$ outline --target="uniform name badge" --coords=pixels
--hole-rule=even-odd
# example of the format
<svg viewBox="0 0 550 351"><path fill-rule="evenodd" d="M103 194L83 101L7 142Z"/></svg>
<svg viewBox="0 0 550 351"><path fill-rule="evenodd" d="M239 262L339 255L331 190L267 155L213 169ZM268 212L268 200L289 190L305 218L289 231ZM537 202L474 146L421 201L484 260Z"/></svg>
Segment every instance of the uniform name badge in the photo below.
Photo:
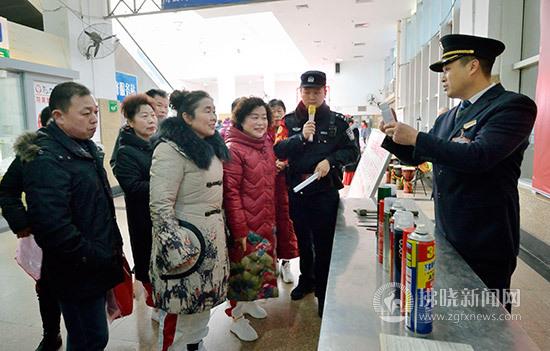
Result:
<svg viewBox="0 0 550 351"><path fill-rule="evenodd" d="M477 120L473 120L468 122L463 125L463 130L466 130L477 124Z"/></svg>

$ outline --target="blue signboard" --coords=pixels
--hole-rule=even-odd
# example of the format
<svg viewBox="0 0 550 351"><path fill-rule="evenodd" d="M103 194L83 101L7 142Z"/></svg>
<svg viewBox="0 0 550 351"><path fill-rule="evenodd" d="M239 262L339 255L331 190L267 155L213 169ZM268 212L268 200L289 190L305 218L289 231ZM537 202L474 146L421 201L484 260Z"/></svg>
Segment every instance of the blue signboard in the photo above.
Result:
<svg viewBox="0 0 550 351"><path fill-rule="evenodd" d="M120 72L116 72L117 96L117 100L121 102L123 101L125 97L133 94L137 93L137 87L138 83L137 81L137 77L135 76Z"/></svg>
<svg viewBox="0 0 550 351"><path fill-rule="evenodd" d="M234 4L249 3L253 0L162 0L162 8L165 9L191 8L196 7L202 7L216 5L223 5Z"/></svg>

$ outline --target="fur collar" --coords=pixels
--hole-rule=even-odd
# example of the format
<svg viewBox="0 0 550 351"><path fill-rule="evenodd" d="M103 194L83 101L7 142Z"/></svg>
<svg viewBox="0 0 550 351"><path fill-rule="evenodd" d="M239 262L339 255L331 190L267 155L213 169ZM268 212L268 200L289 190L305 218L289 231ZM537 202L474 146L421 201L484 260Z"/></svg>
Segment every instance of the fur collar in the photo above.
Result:
<svg viewBox="0 0 550 351"><path fill-rule="evenodd" d="M40 147L37 143L38 134L35 132L26 132L17 138L14 144L14 150L16 155L20 157L23 162L28 162L34 159L37 155L40 149Z"/></svg>
<svg viewBox="0 0 550 351"><path fill-rule="evenodd" d="M182 118L173 117L165 120L161 123L158 134L154 136L152 142L154 149L160 142L166 142L176 147L178 151L190 159L201 169L208 169L211 164L212 158L216 156L223 161L229 160L229 152L217 130L213 136L203 139L199 138L193 130L186 124Z"/></svg>

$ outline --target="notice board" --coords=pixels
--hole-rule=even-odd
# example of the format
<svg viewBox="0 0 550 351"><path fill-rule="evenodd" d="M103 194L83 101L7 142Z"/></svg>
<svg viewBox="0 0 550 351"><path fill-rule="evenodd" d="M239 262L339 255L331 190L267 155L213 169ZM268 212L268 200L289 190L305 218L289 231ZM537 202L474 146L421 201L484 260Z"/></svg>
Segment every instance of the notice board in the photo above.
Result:
<svg viewBox="0 0 550 351"><path fill-rule="evenodd" d="M355 174L347 194L347 198L373 198L376 194L377 189L384 175L390 160L391 154L381 146L385 136L379 129L372 129L366 146L363 151Z"/></svg>

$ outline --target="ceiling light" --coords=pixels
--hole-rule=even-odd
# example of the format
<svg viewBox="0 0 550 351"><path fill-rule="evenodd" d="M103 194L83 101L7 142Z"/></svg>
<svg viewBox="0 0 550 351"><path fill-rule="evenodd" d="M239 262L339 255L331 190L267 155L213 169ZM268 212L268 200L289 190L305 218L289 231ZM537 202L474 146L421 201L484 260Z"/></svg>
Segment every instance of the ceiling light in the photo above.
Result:
<svg viewBox="0 0 550 351"><path fill-rule="evenodd" d="M354 27L357 28L368 28L369 24L370 23L365 22L363 23L358 23L354 24Z"/></svg>
<svg viewBox="0 0 550 351"><path fill-rule="evenodd" d="M316 45L319 45L323 42L320 40L315 40L312 42Z"/></svg>
<svg viewBox="0 0 550 351"><path fill-rule="evenodd" d="M374 1L372 0L356 0L355 2L359 4L360 3L370 3Z"/></svg>
<svg viewBox="0 0 550 351"><path fill-rule="evenodd" d="M306 4L302 4L300 5L296 5L296 9L299 10L307 9L310 7Z"/></svg>
<svg viewBox="0 0 550 351"><path fill-rule="evenodd" d="M345 61L341 58L336 58L335 61L338 62L342 62Z"/></svg>
<svg viewBox="0 0 550 351"><path fill-rule="evenodd" d="M354 42L353 45L356 46L364 46L367 44L364 42Z"/></svg>
<svg viewBox="0 0 550 351"><path fill-rule="evenodd" d="M365 56L361 55L354 55L353 58L362 58Z"/></svg>

